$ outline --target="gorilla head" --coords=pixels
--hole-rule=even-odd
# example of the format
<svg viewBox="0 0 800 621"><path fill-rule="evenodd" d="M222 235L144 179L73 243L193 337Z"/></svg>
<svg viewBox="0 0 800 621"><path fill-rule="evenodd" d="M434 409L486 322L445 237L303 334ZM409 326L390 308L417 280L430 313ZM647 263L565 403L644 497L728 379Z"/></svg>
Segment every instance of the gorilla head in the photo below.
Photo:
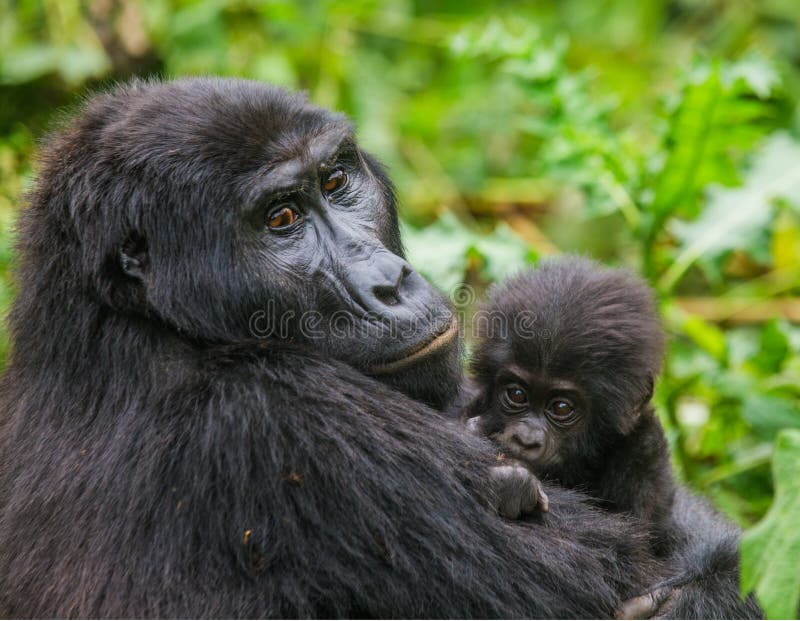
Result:
<svg viewBox="0 0 800 621"><path fill-rule="evenodd" d="M496 438L507 452L534 468L537 473L572 486L588 484L608 467L611 454L619 455L621 438L637 438L627 455L630 463L652 463L642 455L646 448L659 456L658 484L670 474L668 451L659 425L649 405L662 357L663 334L650 291L646 284L626 272L604 268L578 256L545 260L533 271L526 271L493 288L483 314L494 321L494 325L480 324L483 339L477 344L473 366L481 394L472 405L473 413L483 415L482 430ZM648 443L641 439L646 418Z"/></svg>
<svg viewBox="0 0 800 621"><path fill-rule="evenodd" d="M95 99L76 125L56 144L57 172L81 203L68 205L77 227L67 234L77 255L62 258L88 281L80 284L113 310L140 316L198 342L227 343L268 336L307 343L430 404L441 406L457 388L457 323L446 301L403 259L393 189L379 164L355 144L352 127L344 118L310 105L304 98L266 85L239 81L187 80L158 85L138 83ZM63 209L53 197L53 209Z"/></svg>

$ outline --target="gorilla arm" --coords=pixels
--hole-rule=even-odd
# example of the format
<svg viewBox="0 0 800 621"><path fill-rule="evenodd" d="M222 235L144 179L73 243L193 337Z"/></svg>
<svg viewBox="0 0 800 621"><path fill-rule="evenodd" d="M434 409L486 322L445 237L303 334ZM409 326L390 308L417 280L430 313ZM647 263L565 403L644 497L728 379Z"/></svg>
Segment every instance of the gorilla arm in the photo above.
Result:
<svg viewBox="0 0 800 621"><path fill-rule="evenodd" d="M316 353L268 341L261 350L228 348L207 354L205 378L188 375L206 387L205 403L186 402L184 415L195 422L180 433L182 458L168 460L183 466L172 474L188 504L183 529L191 528L205 549L192 551L227 573L212 597L216 612L235 616L273 612L281 616L334 616L577 617L611 616L622 598L638 592L651 580L643 535L621 520L589 508L577 494L551 489L549 525L506 523L484 506L493 493L486 466L495 453L479 438L465 438L460 426L446 422L442 416L341 363L321 359ZM207 590L208 585L185 585L188 593ZM184 394L197 395L201 388L192 385ZM241 588L250 579L258 588Z"/></svg>
<svg viewBox="0 0 800 621"><path fill-rule="evenodd" d="M739 590L739 549L740 531L707 502L685 488L679 486L672 509L674 539L669 559L673 577L660 583L648 593L625 602L619 612L618 618L754 619L764 618L752 594L742 600Z"/></svg>
<svg viewBox="0 0 800 621"><path fill-rule="evenodd" d="M227 445L240 444L239 458L244 461L222 476L249 472L252 478L244 483L253 495L235 494L239 506L229 507L231 528L259 532L247 544L259 544L270 561L263 584L293 588L312 577L320 590L314 600L325 603L327 593L347 591L353 609L325 612L374 616L542 616L557 617L611 615L619 603L619 596L633 593L646 570L643 538L618 520L587 508L575 495L548 490L557 515L549 527L538 524L513 525L499 520L481 501L492 493L485 463L495 455L481 439L465 439L460 428L446 422L442 416L341 364L322 360L314 353L271 343L263 354L227 352L223 359L226 368L232 355L241 356L234 366L214 373L231 384L216 386L225 396L220 402L230 404L230 394L242 395L233 430L202 434L206 438L243 434ZM297 608L291 614L319 614L319 610ZM196 490L199 498L206 496L210 481ZM224 423L209 415L209 425ZM213 445L202 448L200 455L213 450Z"/></svg>

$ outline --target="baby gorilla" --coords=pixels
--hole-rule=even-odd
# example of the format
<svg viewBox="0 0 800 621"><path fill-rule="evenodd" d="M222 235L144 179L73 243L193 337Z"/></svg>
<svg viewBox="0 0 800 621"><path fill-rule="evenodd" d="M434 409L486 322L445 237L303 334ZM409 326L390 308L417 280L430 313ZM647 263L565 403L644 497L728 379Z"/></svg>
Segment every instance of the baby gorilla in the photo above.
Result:
<svg viewBox="0 0 800 621"><path fill-rule="evenodd" d="M648 287L643 282L622 271L603 268L581 257L542 261L535 271L523 273L492 291L485 311L475 316L479 339L473 364L477 392L466 405L469 428L495 441L501 449L503 463L524 465L541 478L556 481L564 486L585 490L608 510L633 513L652 527L654 547L663 552L669 543L670 514L675 492L665 436L649 402L662 359L663 334ZM546 496L539 507L546 511Z"/></svg>

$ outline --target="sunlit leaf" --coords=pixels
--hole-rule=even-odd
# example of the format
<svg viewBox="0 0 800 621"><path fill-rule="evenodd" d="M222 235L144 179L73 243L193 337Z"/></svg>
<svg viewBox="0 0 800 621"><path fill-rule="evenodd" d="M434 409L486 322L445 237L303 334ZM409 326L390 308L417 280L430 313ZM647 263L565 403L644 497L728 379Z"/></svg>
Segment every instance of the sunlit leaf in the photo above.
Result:
<svg viewBox="0 0 800 621"><path fill-rule="evenodd" d="M674 234L681 241L681 249L675 260L662 278L662 285L666 290L672 287L693 262L702 257L713 257L729 250L747 248L756 241L773 218L774 211L773 200L780 198L800 203L800 143L782 132L768 139L756 155L743 187L733 189L717 187L710 190L708 205L700 216L690 223L675 223L673 227Z"/></svg>
<svg viewBox="0 0 800 621"><path fill-rule="evenodd" d="M39 44L4 52L0 65L0 79L3 83L10 84L21 83L33 80L55 70L58 65L58 59L56 51L52 46Z"/></svg>
<svg viewBox="0 0 800 621"><path fill-rule="evenodd" d="M718 327L695 316L692 316L685 319L682 325L684 332L691 338L703 349L719 361L724 361L727 356L727 346L724 334Z"/></svg>
<svg viewBox="0 0 800 621"><path fill-rule="evenodd" d="M474 240L473 235L450 214L446 214L435 223L423 229L414 229L410 227L404 227L404 243L409 261L421 273L444 292L452 292L463 280L468 262L467 253Z"/></svg>
<svg viewBox="0 0 800 621"><path fill-rule="evenodd" d="M783 209L776 219L773 229L771 248L773 266L777 269L787 269L796 268L800 263L800 216L787 209Z"/></svg>
<svg viewBox="0 0 800 621"><path fill-rule="evenodd" d="M498 282L525 267L536 260L536 256L526 243L519 238L505 223L500 223L491 234L482 236L477 239L474 246L485 261L485 273L489 281Z"/></svg>
<svg viewBox="0 0 800 621"><path fill-rule="evenodd" d="M737 62L727 66L723 72L723 79L729 83L740 79L744 81L753 92L762 98L767 98L780 82L780 78L773 64L762 56L750 55Z"/></svg>
<svg viewBox="0 0 800 621"><path fill-rule="evenodd" d="M775 501L763 520L745 533L741 547L742 560L741 579L743 593L754 591L768 618L775 619L796 619L800 597L800 572L798 566L800 555L800 530L798 526L800 507L800 430L783 431L776 440L773 462L773 473L775 488Z"/></svg>
<svg viewBox="0 0 800 621"><path fill-rule="evenodd" d="M524 241L520 240L506 224L499 224L491 234L480 234L467 228L448 211L432 225L418 230L406 227L404 239L409 260L420 272L444 291L451 292L463 281L470 259L477 259L482 265L484 275L488 282L499 281L535 260L536 256Z"/></svg>

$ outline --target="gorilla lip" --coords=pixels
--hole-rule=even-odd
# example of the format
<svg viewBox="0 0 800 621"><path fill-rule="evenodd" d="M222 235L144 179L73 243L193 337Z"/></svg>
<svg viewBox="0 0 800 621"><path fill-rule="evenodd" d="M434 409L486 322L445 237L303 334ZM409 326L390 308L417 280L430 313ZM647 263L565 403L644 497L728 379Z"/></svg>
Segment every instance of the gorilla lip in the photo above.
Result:
<svg viewBox="0 0 800 621"><path fill-rule="evenodd" d="M428 356L450 343L455 338L458 333L458 321L454 316L447 328L428 341L424 341L403 352L399 358L388 362L371 367L368 372L374 375L381 375L393 373L402 369L407 366Z"/></svg>

